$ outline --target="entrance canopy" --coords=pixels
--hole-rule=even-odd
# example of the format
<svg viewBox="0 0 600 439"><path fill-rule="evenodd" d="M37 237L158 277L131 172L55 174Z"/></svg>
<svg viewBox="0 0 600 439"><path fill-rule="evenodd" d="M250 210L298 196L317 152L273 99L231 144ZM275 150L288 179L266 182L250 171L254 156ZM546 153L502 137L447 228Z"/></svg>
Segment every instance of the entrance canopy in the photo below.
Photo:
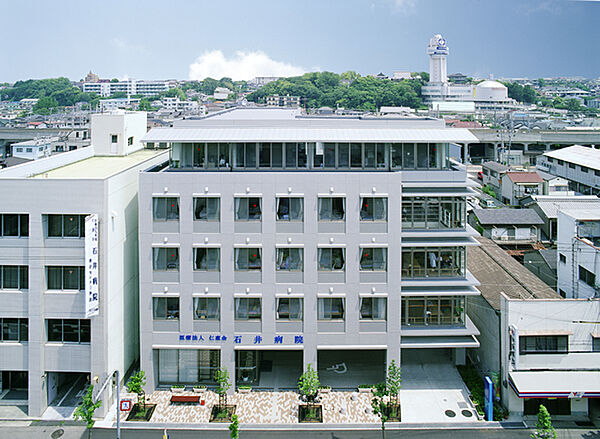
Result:
<svg viewBox="0 0 600 439"><path fill-rule="evenodd" d="M567 398L600 397L600 372L596 371L525 371L521 372L509 372L509 381L512 388L520 398Z"/></svg>

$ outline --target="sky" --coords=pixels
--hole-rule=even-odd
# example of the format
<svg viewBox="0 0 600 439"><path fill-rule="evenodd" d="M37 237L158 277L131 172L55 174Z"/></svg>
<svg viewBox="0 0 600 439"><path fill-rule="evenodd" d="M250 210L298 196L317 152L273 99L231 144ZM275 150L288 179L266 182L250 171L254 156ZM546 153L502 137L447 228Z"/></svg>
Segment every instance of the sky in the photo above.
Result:
<svg viewBox="0 0 600 439"><path fill-rule="evenodd" d="M600 0L142 0L106 0L91 2L60 0L3 0L1 9L4 41L0 49L0 82L63 76L79 81L90 69L102 78L171 79L202 79L207 76L217 78L250 79L256 76L290 76L309 71L356 71L364 75L382 72L391 75L394 70L428 71L427 43L434 34L442 34L449 45L448 73L460 72L478 78L576 76L600 78Z"/></svg>

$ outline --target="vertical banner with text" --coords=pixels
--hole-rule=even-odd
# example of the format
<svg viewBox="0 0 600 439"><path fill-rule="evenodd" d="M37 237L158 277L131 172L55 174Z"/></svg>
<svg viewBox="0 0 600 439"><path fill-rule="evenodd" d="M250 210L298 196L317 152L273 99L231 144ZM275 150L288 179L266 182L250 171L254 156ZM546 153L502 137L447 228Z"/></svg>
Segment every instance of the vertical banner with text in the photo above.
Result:
<svg viewBox="0 0 600 439"><path fill-rule="evenodd" d="M93 316L98 315L99 311L98 277L98 246L99 242L98 237L98 214L86 215L85 224L85 281L86 285L85 290L85 312L86 318Z"/></svg>

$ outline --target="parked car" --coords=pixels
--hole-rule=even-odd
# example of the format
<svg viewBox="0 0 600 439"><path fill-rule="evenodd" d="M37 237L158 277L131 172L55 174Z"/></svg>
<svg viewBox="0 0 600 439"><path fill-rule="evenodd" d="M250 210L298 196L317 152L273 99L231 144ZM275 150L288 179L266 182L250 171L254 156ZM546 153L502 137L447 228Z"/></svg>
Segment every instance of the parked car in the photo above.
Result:
<svg viewBox="0 0 600 439"><path fill-rule="evenodd" d="M477 174L477 177L479 180L483 180L483 172L481 171L480 170Z"/></svg>
<svg viewBox="0 0 600 439"><path fill-rule="evenodd" d="M501 207L496 203L496 201L492 199L480 199L480 206L484 208L497 208Z"/></svg>

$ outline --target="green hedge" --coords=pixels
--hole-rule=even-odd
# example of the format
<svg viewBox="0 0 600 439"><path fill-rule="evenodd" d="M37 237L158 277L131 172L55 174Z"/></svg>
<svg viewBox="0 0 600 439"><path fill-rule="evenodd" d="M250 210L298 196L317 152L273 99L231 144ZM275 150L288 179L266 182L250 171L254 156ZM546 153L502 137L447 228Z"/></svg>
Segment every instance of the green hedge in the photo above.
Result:
<svg viewBox="0 0 600 439"><path fill-rule="evenodd" d="M473 402L477 404L476 409L481 416L485 416L485 402L484 379L479 374L477 370L471 365L467 365L463 366L456 366L463 380L469 389ZM503 420L508 412L498 403L494 401L493 414L494 420L497 421Z"/></svg>

